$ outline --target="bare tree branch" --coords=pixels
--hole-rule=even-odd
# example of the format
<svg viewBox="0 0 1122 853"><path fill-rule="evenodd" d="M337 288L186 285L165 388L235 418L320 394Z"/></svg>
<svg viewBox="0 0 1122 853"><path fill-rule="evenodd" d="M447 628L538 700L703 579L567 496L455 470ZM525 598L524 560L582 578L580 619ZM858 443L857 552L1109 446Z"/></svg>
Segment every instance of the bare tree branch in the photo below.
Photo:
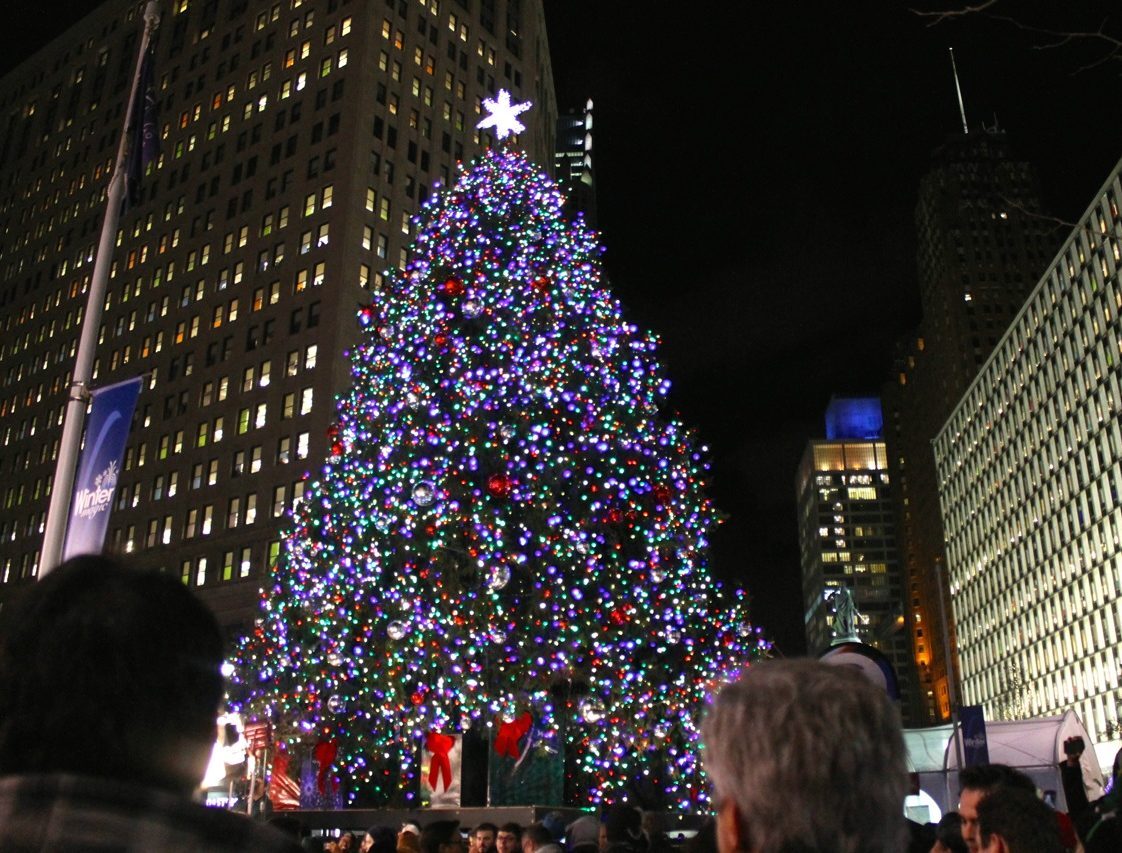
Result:
<svg viewBox="0 0 1122 853"><path fill-rule="evenodd" d="M948 19L983 12L996 4L999 0L985 0L974 5L969 5L956 9L940 11L928 11L913 9L909 10L917 16L931 19L926 26L935 26Z"/></svg>
<svg viewBox="0 0 1122 853"><path fill-rule="evenodd" d="M935 26L949 20L979 14L990 19L1003 22L1020 30L1049 38L1049 42L1032 46L1032 50L1053 50L1078 45L1094 44L1104 51L1102 55L1079 66L1072 74L1089 70L1112 61L1122 61L1122 38L1111 34L1106 29L1109 18L1104 18L1096 30L1060 30L1032 25L1012 16L995 14L990 11L999 0L983 0L977 3L964 5L949 10L930 10L910 9L916 16L928 19L927 27Z"/></svg>
<svg viewBox="0 0 1122 853"><path fill-rule="evenodd" d="M1065 47L1077 42L1097 42L1105 46L1106 50L1102 56L1091 62L1085 63L1077 69L1075 73L1091 69L1110 61L1122 61L1122 40L1106 32L1106 26L1109 18L1104 18L1096 31L1061 31L1029 25L1009 16L991 15L993 19L1007 23L1023 31L1051 37L1053 42L1033 46L1033 50L1051 50Z"/></svg>
<svg viewBox="0 0 1122 853"><path fill-rule="evenodd" d="M1076 223L1068 221L1036 211L1028 209L1022 204L998 193L997 197L1006 207L1016 211L1027 219L1052 225L1050 232L1069 231L1077 228Z"/></svg>

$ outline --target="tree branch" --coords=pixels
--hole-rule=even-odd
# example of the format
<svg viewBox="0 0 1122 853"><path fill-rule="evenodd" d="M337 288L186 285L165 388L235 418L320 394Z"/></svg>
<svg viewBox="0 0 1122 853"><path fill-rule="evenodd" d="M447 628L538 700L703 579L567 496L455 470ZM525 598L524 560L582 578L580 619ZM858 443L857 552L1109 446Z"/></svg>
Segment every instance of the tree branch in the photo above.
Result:
<svg viewBox="0 0 1122 853"><path fill-rule="evenodd" d="M984 1L973 5L969 5L956 9L940 11L928 11L913 9L909 10L917 16L931 19L926 26L935 26L949 19L982 12L997 4L998 0L982 0Z"/></svg>

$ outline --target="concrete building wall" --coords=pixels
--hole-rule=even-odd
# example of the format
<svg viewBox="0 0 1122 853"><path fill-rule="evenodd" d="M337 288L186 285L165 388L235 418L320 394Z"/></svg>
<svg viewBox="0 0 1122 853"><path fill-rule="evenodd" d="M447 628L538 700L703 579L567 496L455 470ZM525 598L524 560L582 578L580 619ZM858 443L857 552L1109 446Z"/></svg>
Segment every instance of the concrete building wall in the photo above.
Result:
<svg viewBox="0 0 1122 853"><path fill-rule="evenodd" d="M381 297L385 269L403 266L414 215L428 195L455 177L457 165L494 141L476 128L482 99L503 88L535 103L518 144L545 169L552 168L556 109L541 0L281 0L269 4L234 0L167 0L157 38L155 76L162 157L142 182L141 201L122 215L98 350L95 385L146 374L109 532L109 548L184 577L231 627L251 621L263 575L276 555L285 514L327 454L334 396L351 381L345 349L357 338L357 308ZM0 566L0 599L35 576L63 408L139 36L143 3L111 0L0 81Z"/></svg>

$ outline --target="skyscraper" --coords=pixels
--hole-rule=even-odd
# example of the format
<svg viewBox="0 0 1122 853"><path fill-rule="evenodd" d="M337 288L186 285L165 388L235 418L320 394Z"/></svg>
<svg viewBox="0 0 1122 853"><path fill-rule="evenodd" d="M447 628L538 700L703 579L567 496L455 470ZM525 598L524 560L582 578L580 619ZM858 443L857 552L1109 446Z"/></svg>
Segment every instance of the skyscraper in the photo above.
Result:
<svg viewBox="0 0 1122 853"><path fill-rule="evenodd" d="M1119 722L1119 655L1122 650L1122 434L1122 333L1117 322L1122 308L1122 187L1120 162L1092 202L937 435L934 443L965 702L985 705L988 716L1002 718L1056 714L1074 708L1095 738L1109 737Z"/></svg>
<svg viewBox="0 0 1122 853"><path fill-rule="evenodd" d="M894 664L901 690L901 708L906 722L915 722L915 680L908 636L903 629L902 602L902 571L897 546L893 492L888 461L890 450L883 437L881 405L877 398L833 398L826 414L826 438L809 440L799 467L796 483L805 631L808 654L819 655L834 641L832 596L841 588L848 587L859 615L856 628L859 640L878 649Z"/></svg>
<svg viewBox="0 0 1122 853"><path fill-rule="evenodd" d="M593 101L588 99L582 111L562 114L558 118L558 138L555 159L556 178L568 196L568 207L583 212L590 223L596 224L596 202L593 163Z"/></svg>
<svg viewBox="0 0 1122 853"><path fill-rule="evenodd" d="M985 130L952 136L933 153L931 170L921 180L916 215L922 323L918 334L902 347L893 379L884 390L888 440L893 448L891 471L896 487L901 550L906 569L905 614L929 719L936 722L950 717L952 692L945 649L953 646L953 634L944 636L940 596L945 596L945 550L931 442L993 348L1048 261L1059 238L1052 223L1041 215L1034 173L1029 164L1014 157L1004 132Z"/></svg>
<svg viewBox="0 0 1122 853"><path fill-rule="evenodd" d="M518 144L540 163L551 164L555 137L555 103L542 5L538 0L295 0L250 4L243 0L164 2L155 55L155 80L162 154L142 181L140 199L121 217L98 349L95 384L105 384L142 373L146 378L119 482L107 545L140 563L172 571L196 588L228 625L251 619L262 575L277 554L282 518L331 449L334 395L350 381L344 350L354 338L358 307L379 298L385 268L403 265L413 215L437 185L449 181L460 161L494 142L490 133L475 129L483 99L503 88L536 104ZM60 425L102 215L106 183L122 120L140 32L139 6L130 0L110 0L0 81L0 298L5 334L0 351L0 596L35 575Z"/></svg>

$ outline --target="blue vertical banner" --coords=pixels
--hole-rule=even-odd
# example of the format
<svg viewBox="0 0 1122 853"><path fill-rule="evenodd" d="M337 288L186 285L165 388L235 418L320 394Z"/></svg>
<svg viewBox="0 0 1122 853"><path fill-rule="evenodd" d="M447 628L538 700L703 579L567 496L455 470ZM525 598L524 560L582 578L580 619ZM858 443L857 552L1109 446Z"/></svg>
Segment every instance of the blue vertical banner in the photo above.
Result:
<svg viewBox="0 0 1122 853"><path fill-rule="evenodd" d="M63 551L63 560L81 554L101 552L135 406L142 383L142 376L92 391L92 407L87 423L85 443L80 455Z"/></svg>
<svg viewBox="0 0 1122 853"><path fill-rule="evenodd" d="M964 765L968 767L990 763L983 705L975 705L961 707L959 715L964 747Z"/></svg>
<svg viewBox="0 0 1122 853"><path fill-rule="evenodd" d="M129 129L131 140L125 172L126 189L125 208L136 207L141 201L141 179L147 167L158 160L160 153L160 142L157 125L157 102L154 72L155 41L149 43L149 47L142 60L140 75L132 108L131 122Z"/></svg>

